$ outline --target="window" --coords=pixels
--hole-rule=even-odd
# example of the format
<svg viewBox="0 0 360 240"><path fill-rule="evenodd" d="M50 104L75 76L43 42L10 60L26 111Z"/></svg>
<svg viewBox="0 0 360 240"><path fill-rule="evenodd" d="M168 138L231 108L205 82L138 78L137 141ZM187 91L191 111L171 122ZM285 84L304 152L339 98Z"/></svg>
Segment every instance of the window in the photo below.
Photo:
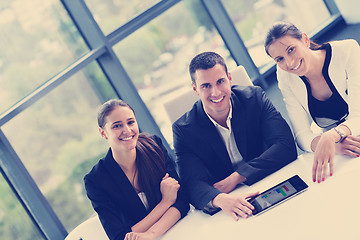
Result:
<svg viewBox="0 0 360 240"><path fill-rule="evenodd" d="M0 173L0 227L0 239L26 240L43 239L43 237L31 220L25 211L23 207L18 201L9 187L7 183Z"/></svg>
<svg viewBox="0 0 360 240"><path fill-rule="evenodd" d="M205 1L197 0L143 0L125 1L103 0L1 0L0 7L0 106L1 129L20 159L61 222L69 232L94 213L92 206L85 193L83 177L107 151L109 145L99 136L96 118L98 107L107 100L128 92L134 102L140 101L126 81L130 77L169 144L172 144L171 123L188 110L179 109L186 103L173 101L176 97L189 92L193 97L185 100L192 105L197 97L192 91L188 67L190 60L197 54L204 51L215 51L224 57L230 70L237 66L203 7ZM262 69L272 60L265 55L262 44L267 24L277 20L289 20L298 26L307 33L330 17L322 0L293 1L289 0L215 0L223 3L257 66ZM40 239L44 236L35 226L5 180L0 174L0 239ZM44 233L63 237L65 232L56 219L44 228ZM59 79L57 88L36 91L50 80ZM139 103L141 111L135 114L144 122L147 110ZM29 176L20 170L12 170L8 177ZM37 203L29 193L20 188L18 195L24 194L31 203ZM90 42L95 39L94 49L90 52L82 37ZM40 220L44 211L52 213L46 206L34 215ZM158 130L150 120L148 129ZM69 70L66 67L76 62L80 64ZM22 100L26 103L17 108L16 103ZM10 115L6 110L12 107L16 108ZM39 192L31 185L29 192ZM34 94L34 98L27 102L29 94ZM88 7L92 16L88 17L88 10L81 7ZM106 37L99 32L95 21ZM119 59L114 58L111 46ZM69 17L64 7L73 15ZM81 36L76 27L81 27ZM221 16L219 23L227 17ZM169 108L171 102L177 103Z"/></svg>
<svg viewBox="0 0 360 240"><path fill-rule="evenodd" d="M115 96L98 66L94 63L88 66L81 72L74 75L68 80L3 126L3 131L27 169L67 230L70 231L94 212L90 202L87 197L84 188L83 177L100 158L104 156L108 148L107 142L102 139L98 131L97 120L97 110L102 102ZM102 88L96 87L101 84Z"/></svg>
<svg viewBox="0 0 360 240"><path fill-rule="evenodd" d="M104 34L108 34L120 26L124 24L135 16L149 8L161 0L140 0L124 1L102 0L86 0L87 5L93 14L94 18L97 22L104 33Z"/></svg>
<svg viewBox="0 0 360 240"><path fill-rule="evenodd" d="M30 1L15 0L3 2L0 6L0 113L6 110L26 95L38 87L51 77L69 65L76 59L83 55L87 49L82 39L79 35L70 19L59 1L53 0L36 0Z"/></svg>
<svg viewBox="0 0 360 240"><path fill-rule="evenodd" d="M264 40L268 29L275 21L287 21L293 23L302 31L308 33L309 33L331 16L322 0L305 0L301 1L281 0L272 1L266 0L244 0L240 1L236 0L222 0L225 7L237 30L245 44L255 64L260 70L269 63L273 64L271 58L266 55L264 48Z"/></svg>
<svg viewBox="0 0 360 240"><path fill-rule="evenodd" d="M188 71L188 66L192 58L197 54L204 51L216 51L226 59L229 69L233 69L236 65L225 46L221 38L211 23L202 6L193 2L188 1L179 3L134 33L115 45L114 50L130 76L138 90L140 95L152 114L167 141L172 144L172 137L171 124L173 120L169 117L170 112L164 108L164 104L183 91L191 91L191 80ZM170 111L177 112L176 107Z"/></svg>

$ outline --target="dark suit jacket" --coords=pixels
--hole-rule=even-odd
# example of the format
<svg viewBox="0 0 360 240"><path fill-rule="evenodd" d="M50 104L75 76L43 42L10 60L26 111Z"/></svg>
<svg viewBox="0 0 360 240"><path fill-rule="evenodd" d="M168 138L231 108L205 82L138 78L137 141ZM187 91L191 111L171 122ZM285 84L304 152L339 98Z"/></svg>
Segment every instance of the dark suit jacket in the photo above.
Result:
<svg viewBox="0 0 360 240"><path fill-rule="evenodd" d="M291 130L286 122L272 104L260 87L253 86L245 87L233 86L231 95L232 115L231 124L238 149L242 156L243 160L236 171L248 179L245 184L251 185L297 158L297 152ZM211 185L227 177L234 172L226 147L220 135L213 124L204 111L201 101L199 100L194 105L192 109L181 117L173 124L174 146L177 157L181 179L190 199L190 203L198 209L202 209L221 192Z"/></svg>
<svg viewBox="0 0 360 240"><path fill-rule="evenodd" d="M140 199L123 171L113 158L111 150L110 148L106 156L106 157L100 160L84 178L85 186L88 196L95 210L98 214L101 222L107 234L110 239L119 239L123 240L127 232L131 232L131 227L144 218L152 209L147 210ZM169 156L159 137L155 136L152 137L161 148L166 158L166 170L170 176L180 181L178 175L175 169L174 161ZM182 187L179 189L177 199L173 207L177 208L183 217L186 215L189 209L189 204L183 193Z"/></svg>

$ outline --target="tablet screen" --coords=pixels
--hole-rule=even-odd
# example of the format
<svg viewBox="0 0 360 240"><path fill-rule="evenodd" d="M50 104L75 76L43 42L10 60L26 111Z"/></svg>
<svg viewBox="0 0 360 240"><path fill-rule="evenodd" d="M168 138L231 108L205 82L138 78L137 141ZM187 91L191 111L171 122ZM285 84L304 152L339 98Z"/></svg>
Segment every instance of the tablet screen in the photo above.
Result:
<svg viewBox="0 0 360 240"><path fill-rule="evenodd" d="M252 215L255 215L281 202L286 199L303 191L308 187L297 175L279 184L274 187L269 189L262 193L258 196L251 200L250 201L255 208Z"/></svg>
<svg viewBox="0 0 360 240"><path fill-rule="evenodd" d="M260 195L256 200L259 205L264 209L276 203L297 192L295 188L291 185L289 181L286 181L285 183L280 186L276 188L274 188Z"/></svg>

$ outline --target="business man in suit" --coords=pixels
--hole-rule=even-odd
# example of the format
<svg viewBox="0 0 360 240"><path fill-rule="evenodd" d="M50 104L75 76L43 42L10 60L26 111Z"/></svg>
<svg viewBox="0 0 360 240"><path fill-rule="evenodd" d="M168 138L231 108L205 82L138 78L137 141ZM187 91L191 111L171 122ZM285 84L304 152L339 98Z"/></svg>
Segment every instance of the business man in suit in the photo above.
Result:
<svg viewBox="0 0 360 240"><path fill-rule="evenodd" d="M205 52L193 57L189 67L193 89L200 98L193 106L191 110L186 113L173 124L174 145L183 185L189 196L191 204L197 208L211 214L221 209L228 213L236 220L240 217L246 217L252 214L253 207L247 200L258 193L251 193L243 195L228 194L242 183L250 185L279 169L297 158L297 153L293 137L290 129L286 122L272 104L260 87L252 86L244 87L232 86L231 78L223 58L214 52Z"/></svg>

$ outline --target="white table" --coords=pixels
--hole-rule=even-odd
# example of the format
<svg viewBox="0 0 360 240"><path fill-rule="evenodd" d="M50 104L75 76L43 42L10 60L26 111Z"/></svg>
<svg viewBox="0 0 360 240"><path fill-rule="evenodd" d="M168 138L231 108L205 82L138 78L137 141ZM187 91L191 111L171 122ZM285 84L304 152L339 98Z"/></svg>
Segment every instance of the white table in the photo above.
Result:
<svg viewBox="0 0 360 240"><path fill-rule="evenodd" d="M102 226L99 218L97 214L82 223L69 233L64 240L109 240Z"/></svg>
<svg viewBox="0 0 360 240"><path fill-rule="evenodd" d="M309 186L306 191L271 209L262 214L245 219L241 219L236 222L228 215L222 211L212 216L197 210L192 210L185 218L180 221L160 239L165 240L199 240L258 239L268 239L335 240L360 240L360 158L350 158L343 156L336 156L334 175L320 184L312 182L311 170L313 157L313 153L305 153L293 162L250 187L245 185L235 190L232 194L244 193L256 191L262 192L271 187L296 174L300 176Z"/></svg>

